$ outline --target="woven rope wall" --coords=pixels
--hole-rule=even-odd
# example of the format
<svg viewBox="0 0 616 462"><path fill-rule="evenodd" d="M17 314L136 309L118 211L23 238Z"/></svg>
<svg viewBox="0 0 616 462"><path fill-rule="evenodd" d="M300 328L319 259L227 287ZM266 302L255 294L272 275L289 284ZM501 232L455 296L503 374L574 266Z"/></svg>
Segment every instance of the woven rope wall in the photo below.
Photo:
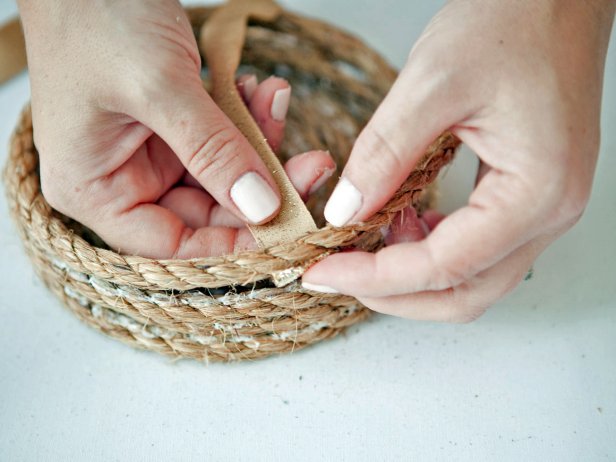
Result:
<svg viewBox="0 0 616 462"><path fill-rule="evenodd" d="M388 225L396 213L411 203L419 209L426 200L424 190L453 156L459 140L446 133L433 144L415 170L390 202L365 224L335 229L326 226L294 243L234 255L190 260L156 260L118 254L109 249L90 231L51 209L41 194L38 170L38 156L33 141L31 115L26 107L13 135L4 177L10 210L35 269L53 293L84 322L111 336L137 347L149 349L168 355L212 361L250 359L296 350L332 336L368 316L368 310L352 297L336 294L320 294L303 289L297 280L309 265L328 254L353 246L373 252L382 245L381 227ZM249 28L240 71L256 73L260 78L275 74L286 78L294 88L281 159L311 149L330 149L340 169L344 163L354 140L390 87L396 74L378 55L356 39L327 24L284 12L275 22L266 24L252 23ZM323 206L336 181L334 177L307 205L321 226ZM206 8L187 10L196 34L213 10Z"/></svg>

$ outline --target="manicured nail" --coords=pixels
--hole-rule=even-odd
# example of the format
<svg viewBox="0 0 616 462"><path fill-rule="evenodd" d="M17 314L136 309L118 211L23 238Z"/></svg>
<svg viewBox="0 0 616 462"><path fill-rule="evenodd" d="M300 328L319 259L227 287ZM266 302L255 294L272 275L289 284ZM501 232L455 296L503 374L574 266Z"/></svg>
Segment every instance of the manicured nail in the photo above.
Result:
<svg viewBox="0 0 616 462"><path fill-rule="evenodd" d="M359 190L347 179L343 176L334 190L325 207L324 214L327 221L334 226L338 227L343 226L349 222L361 207L363 199Z"/></svg>
<svg viewBox="0 0 616 462"><path fill-rule="evenodd" d="M323 285L313 284L306 282L302 282L302 287L308 290L324 293L339 293L338 291L330 287Z"/></svg>
<svg viewBox="0 0 616 462"><path fill-rule="evenodd" d="M257 89L258 83L257 79L255 75L251 75L242 83L244 96L247 102L250 102L254 93Z"/></svg>
<svg viewBox="0 0 616 462"><path fill-rule="evenodd" d="M234 203L247 219L254 223L259 223L271 216L280 208L280 200L276 194L265 180L258 174L254 172L248 172L239 178L233 185L230 191L230 195Z"/></svg>
<svg viewBox="0 0 616 462"><path fill-rule="evenodd" d="M280 89L275 92L274 95L271 107L271 115L273 119L280 122L284 121L289 107L291 92L291 87L288 88Z"/></svg>
<svg viewBox="0 0 616 462"><path fill-rule="evenodd" d="M313 194L316 191L327 182L327 181L332 175L335 170L335 168L332 168L328 169L324 169L321 174L314 182L310 187L309 190L309 195Z"/></svg>

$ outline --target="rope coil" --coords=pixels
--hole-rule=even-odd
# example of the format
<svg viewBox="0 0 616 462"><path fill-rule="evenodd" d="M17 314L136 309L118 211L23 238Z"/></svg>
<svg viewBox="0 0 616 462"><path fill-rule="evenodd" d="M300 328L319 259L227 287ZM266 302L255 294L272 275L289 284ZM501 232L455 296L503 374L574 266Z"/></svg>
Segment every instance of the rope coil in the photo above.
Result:
<svg viewBox="0 0 616 462"><path fill-rule="evenodd" d="M30 110L26 107L12 136L4 177L9 207L27 252L37 272L54 294L83 321L99 330L134 346L173 356L211 361L261 358L275 353L290 352L335 335L349 326L366 318L369 312L355 298L338 294L323 294L306 290L296 281L309 266L324 256L352 246L373 252L382 246L381 228L390 224L395 214L412 204L421 211L428 199L424 191L436 178L441 168L450 162L459 143L453 135L445 133L432 144L419 164L388 204L366 223L338 228L323 225L318 219L336 182L334 177L307 204L320 229L304 235L295 242L232 255L185 260L158 260L119 254L109 249L89 230L52 209L41 194L37 152L34 145ZM396 73L381 57L357 39L330 25L283 11L278 18L270 22L252 21L247 31L240 72L253 72L259 77L275 74L286 78L294 90L288 115L287 138L279 155L283 161L293 154L311 149L329 149L339 167L343 165L355 139L395 79ZM187 11L198 41L203 24L214 10L210 8L192 8Z"/></svg>

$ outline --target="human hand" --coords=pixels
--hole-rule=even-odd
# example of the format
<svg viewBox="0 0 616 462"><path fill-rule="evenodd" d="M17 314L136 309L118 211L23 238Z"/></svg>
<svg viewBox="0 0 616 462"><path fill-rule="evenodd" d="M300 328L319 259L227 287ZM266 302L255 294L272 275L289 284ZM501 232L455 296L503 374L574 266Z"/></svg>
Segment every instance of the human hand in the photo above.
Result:
<svg viewBox="0 0 616 462"><path fill-rule="evenodd" d="M38 2L23 0L19 1L26 38L30 72L35 143L40 155L42 193L54 208L91 228L112 247L124 252L155 258L186 258L224 254L255 246L255 242L243 222L264 223L277 214L281 201L275 182L252 147L209 97L202 84L200 58L189 20L176 0L143 0L127 2L71 1ZM272 148L277 149L282 139L290 92L288 82L272 77L258 85L255 77L245 76L238 81L241 94ZM304 198L326 180L336 167L326 152L314 151L292 158L285 167L291 180Z"/></svg>
<svg viewBox="0 0 616 462"><path fill-rule="evenodd" d="M411 52L409 59L392 89L358 139L340 181L326 207L325 218L335 226L362 221L381 208L401 184L430 143L443 131L450 130L475 151L480 160L476 184L467 205L442 220L433 213L426 215L424 224L411 213L397 218L385 248L376 254L353 252L332 255L306 272L303 278L306 289L348 293L376 311L416 319L465 322L475 319L522 280L539 253L580 218L589 197L598 150L600 107L604 64L615 4L612 0L583 2L555 0L504 2L458 0L449 2L431 22Z"/></svg>

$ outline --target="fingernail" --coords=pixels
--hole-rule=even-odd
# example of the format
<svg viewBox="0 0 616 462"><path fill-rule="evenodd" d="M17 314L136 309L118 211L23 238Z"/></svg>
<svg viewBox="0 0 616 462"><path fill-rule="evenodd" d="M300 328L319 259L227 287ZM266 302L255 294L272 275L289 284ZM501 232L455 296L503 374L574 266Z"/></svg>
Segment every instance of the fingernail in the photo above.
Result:
<svg viewBox="0 0 616 462"><path fill-rule="evenodd" d="M257 79L255 75L251 75L250 77L246 79L243 83L243 90L244 96L247 102L250 102L254 93L257 89L258 83Z"/></svg>
<svg viewBox="0 0 616 462"><path fill-rule="evenodd" d="M280 89L275 92L274 95L271 107L271 115L273 119L280 122L284 121L287 113L290 101L291 92L291 88L283 88L285 89Z"/></svg>
<svg viewBox="0 0 616 462"><path fill-rule="evenodd" d="M334 226L339 227L347 224L360 208L363 200L360 192L349 180L343 177L339 182L327 203L325 207L324 214L327 221Z"/></svg>
<svg viewBox="0 0 616 462"><path fill-rule="evenodd" d="M310 187L309 190L309 195L313 194L316 191L327 182L327 181L332 175L335 170L335 168L331 168L329 169L323 169L322 173L321 174L314 182Z"/></svg>
<svg viewBox="0 0 616 462"><path fill-rule="evenodd" d="M302 282L302 287L308 290L324 293L339 293L338 291L330 287L323 285L313 284L306 282Z"/></svg>
<svg viewBox="0 0 616 462"><path fill-rule="evenodd" d="M230 195L234 203L246 218L254 223L258 223L273 215L280 206L280 200L274 191L264 179L258 174L254 172L248 172L239 178L233 185L230 191Z"/></svg>

